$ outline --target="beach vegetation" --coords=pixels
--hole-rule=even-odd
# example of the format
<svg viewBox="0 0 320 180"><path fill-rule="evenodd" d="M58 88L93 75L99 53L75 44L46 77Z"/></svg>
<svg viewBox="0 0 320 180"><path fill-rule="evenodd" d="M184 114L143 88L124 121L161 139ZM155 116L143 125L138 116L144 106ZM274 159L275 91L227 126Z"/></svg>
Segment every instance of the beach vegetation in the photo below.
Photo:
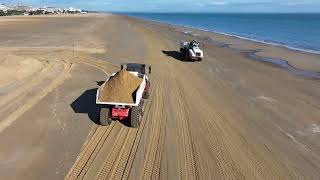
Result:
<svg viewBox="0 0 320 180"><path fill-rule="evenodd" d="M6 16L6 13L2 10L0 10L0 16Z"/></svg>
<svg viewBox="0 0 320 180"><path fill-rule="evenodd" d="M9 10L5 12L3 11L1 12L0 10L0 16L10 16L19 15L23 15L24 13L24 11L13 10Z"/></svg>

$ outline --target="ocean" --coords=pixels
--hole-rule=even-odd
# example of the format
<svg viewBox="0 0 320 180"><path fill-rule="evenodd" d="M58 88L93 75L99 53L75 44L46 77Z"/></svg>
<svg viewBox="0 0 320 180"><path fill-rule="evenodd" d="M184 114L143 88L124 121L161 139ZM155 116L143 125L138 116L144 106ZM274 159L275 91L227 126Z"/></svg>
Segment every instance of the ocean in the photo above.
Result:
<svg viewBox="0 0 320 180"><path fill-rule="evenodd" d="M281 13L277 14L263 14L249 13L245 14L241 13L126 13L126 15L175 25L185 26L218 33L235 36L255 41L278 45L285 46L292 49L315 53L320 53L320 14L285 14Z"/></svg>

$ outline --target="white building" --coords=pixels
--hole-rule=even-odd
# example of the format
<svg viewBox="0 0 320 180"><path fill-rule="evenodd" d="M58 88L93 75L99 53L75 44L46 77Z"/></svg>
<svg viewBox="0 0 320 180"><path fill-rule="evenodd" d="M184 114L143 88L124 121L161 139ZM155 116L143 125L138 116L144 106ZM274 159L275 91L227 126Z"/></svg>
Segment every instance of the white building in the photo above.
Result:
<svg viewBox="0 0 320 180"><path fill-rule="evenodd" d="M71 7L67 10L70 12L81 12L83 10L79 9L78 9Z"/></svg>
<svg viewBox="0 0 320 180"><path fill-rule="evenodd" d="M59 14L63 12L63 9L55 7L46 7L44 8L46 12L54 14Z"/></svg>
<svg viewBox="0 0 320 180"><path fill-rule="evenodd" d="M33 10L32 6L18 5L13 6L11 8L12 10L23 11L29 12Z"/></svg>

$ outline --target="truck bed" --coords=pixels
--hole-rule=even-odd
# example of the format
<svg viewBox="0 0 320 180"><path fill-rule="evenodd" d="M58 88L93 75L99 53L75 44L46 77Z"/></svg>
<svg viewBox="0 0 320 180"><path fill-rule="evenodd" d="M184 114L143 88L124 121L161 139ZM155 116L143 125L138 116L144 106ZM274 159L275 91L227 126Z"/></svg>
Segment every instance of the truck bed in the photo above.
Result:
<svg viewBox="0 0 320 180"><path fill-rule="evenodd" d="M101 92L103 89L103 88L107 82L110 78L108 78L106 82L101 86L98 88L96 96L96 104L105 105L115 105L132 106L138 106L142 98L142 97L146 83L146 76L144 75L139 75L138 73L134 72L129 72L132 74L138 77L142 77L143 80L142 81L136 92L136 94L134 102L134 103L115 102L106 102L102 101L100 97L101 97ZM115 75L116 74L112 74L111 77Z"/></svg>

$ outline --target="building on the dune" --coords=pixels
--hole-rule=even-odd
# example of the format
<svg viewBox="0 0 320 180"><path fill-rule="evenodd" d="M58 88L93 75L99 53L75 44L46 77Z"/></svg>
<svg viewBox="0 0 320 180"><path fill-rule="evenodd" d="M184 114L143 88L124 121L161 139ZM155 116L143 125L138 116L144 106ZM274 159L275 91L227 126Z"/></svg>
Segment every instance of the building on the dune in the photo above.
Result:
<svg viewBox="0 0 320 180"><path fill-rule="evenodd" d="M46 7L45 10L47 13L52 14L60 14L64 12L64 10L60 8L54 7Z"/></svg>
<svg viewBox="0 0 320 180"><path fill-rule="evenodd" d="M83 13L88 13L85 11L80 10L82 9L72 8L74 7L67 8L49 7L45 6L43 7L33 8L32 6L20 5L21 4L15 5L10 5L0 4L0 16L23 15L32 15L51 14L59 14L68 13L72 14Z"/></svg>
<svg viewBox="0 0 320 180"><path fill-rule="evenodd" d="M78 9L71 7L66 11L69 13L79 13L83 11L80 9Z"/></svg>

